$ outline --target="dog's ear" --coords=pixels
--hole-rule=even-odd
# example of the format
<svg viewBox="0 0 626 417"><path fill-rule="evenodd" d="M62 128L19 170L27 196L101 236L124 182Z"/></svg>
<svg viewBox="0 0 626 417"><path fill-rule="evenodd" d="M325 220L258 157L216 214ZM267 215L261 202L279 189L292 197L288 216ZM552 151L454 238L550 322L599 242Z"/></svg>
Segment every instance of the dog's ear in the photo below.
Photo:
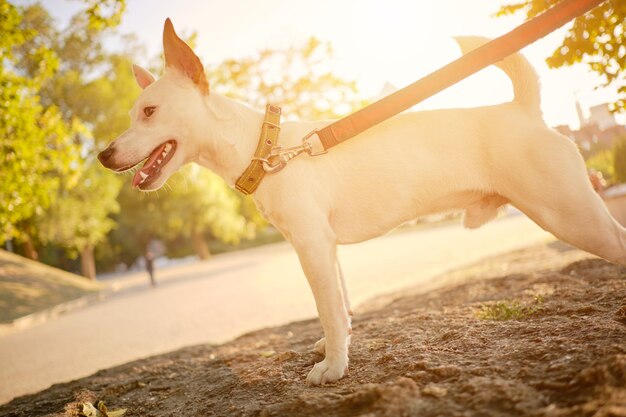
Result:
<svg viewBox="0 0 626 417"><path fill-rule="evenodd" d="M209 87L202 63L189 46L181 39L177 35L172 24L171 20L167 18L164 25L163 40L165 63L166 68L171 67L175 68L191 79L195 83L202 93L209 94Z"/></svg>
<svg viewBox="0 0 626 417"><path fill-rule="evenodd" d="M148 71L141 67L137 65L133 64L132 67L134 76L137 83L142 89L144 89L155 81L155 77Z"/></svg>

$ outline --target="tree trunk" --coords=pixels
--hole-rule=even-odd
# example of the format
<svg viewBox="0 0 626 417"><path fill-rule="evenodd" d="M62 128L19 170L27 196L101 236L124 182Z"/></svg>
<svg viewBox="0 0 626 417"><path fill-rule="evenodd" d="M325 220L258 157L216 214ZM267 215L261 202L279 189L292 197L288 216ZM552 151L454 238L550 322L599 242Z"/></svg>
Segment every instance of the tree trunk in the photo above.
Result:
<svg viewBox="0 0 626 417"><path fill-rule="evenodd" d="M208 245L201 233L195 233L193 236L193 242L195 250L200 259L203 260L210 259L211 255Z"/></svg>
<svg viewBox="0 0 626 417"><path fill-rule="evenodd" d="M38 254L36 250L30 235L26 234L24 234L24 235L21 240L22 240L22 248L24 256L30 259L34 260L38 260Z"/></svg>
<svg viewBox="0 0 626 417"><path fill-rule="evenodd" d="M96 273L94 253L94 249L92 245L88 245L81 251L81 269L82 275L92 280L96 280Z"/></svg>

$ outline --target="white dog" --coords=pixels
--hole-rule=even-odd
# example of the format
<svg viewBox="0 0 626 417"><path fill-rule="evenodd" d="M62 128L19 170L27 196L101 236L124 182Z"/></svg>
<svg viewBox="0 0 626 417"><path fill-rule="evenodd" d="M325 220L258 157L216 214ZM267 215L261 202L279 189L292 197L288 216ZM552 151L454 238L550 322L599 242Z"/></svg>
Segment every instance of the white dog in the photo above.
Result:
<svg viewBox="0 0 626 417"><path fill-rule="evenodd" d="M325 360L315 364L306 379L314 385L341 379L347 371L351 327L349 302L336 254L336 245L360 242L383 234L403 223L419 216L452 209L464 210L464 225L474 229L495 217L500 206L510 202L558 238L615 263L626 265L626 230L613 219L590 184L583 160L576 147L569 139L548 128L542 120L538 79L530 64L518 53L497 64L512 80L515 97L511 103L476 108L427 111L401 114L363 133L319 157L302 156L292 161L279 173L266 176L254 195L259 208L295 248L315 299L325 338L316 343L315 349L325 354ZM144 89L131 111L132 126L98 156L104 166L121 172L147 160L134 177L133 184L143 190L157 190L183 164L195 162L214 171L232 186L249 164L256 148L264 118L263 114L228 98L210 92L201 61L176 34L168 18L163 33L166 69L159 81L141 67L134 67L136 81ZM294 147L312 129L327 126L327 122L285 122L281 129L280 144ZM465 53L485 42L483 38L459 38L461 47Z"/></svg>

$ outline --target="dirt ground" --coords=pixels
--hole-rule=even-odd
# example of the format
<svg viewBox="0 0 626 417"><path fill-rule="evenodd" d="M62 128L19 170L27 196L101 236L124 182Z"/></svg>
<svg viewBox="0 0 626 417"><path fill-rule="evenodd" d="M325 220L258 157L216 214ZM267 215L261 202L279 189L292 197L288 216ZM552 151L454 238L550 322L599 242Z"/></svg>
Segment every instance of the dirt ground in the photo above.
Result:
<svg viewBox="0 0 626 417"><path fill-rule="evenodd" d="M127 408L126 416L356 416L534 416L611 417L626 416L626 270L557 243L527 249L491 259L441 278L445 286L426 292L419 288L380 299L357 312L354 320L349 375L339 382L318 388L305 385L306 372L322 357L310 349L322 332L316 319L253 332L221 346L196 346L122 365L73 382L56 385L37 394L21 397L0 408L0 416L76 416L77 401L103 399L110 409Z"/></svg>

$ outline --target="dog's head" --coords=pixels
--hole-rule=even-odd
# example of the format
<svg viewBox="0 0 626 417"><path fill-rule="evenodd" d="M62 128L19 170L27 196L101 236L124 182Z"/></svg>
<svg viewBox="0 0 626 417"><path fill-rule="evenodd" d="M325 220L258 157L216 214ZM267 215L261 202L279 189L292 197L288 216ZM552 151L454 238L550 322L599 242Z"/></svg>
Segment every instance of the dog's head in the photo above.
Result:
<svg viewBox="0 0 626 417"><path fill-rule="evenodd" d="M198 129L196 121L202 118L201 113L205 105L205 98L209 93L209 88L202 63L189 46L178 37L169 18L165 22L163 37L165 67L164 76L157 80L146 70L138 66L132 66L136 81L143 90L130 112L131 127L107 146L97 157L104 166L117 172L123 172L146 160L142 168L137 171L133 179L133 185L143 190L155 190L162 186L171 175L183 165L193 160L199 152L197 142L191 139L202 134Z"/></svg>

